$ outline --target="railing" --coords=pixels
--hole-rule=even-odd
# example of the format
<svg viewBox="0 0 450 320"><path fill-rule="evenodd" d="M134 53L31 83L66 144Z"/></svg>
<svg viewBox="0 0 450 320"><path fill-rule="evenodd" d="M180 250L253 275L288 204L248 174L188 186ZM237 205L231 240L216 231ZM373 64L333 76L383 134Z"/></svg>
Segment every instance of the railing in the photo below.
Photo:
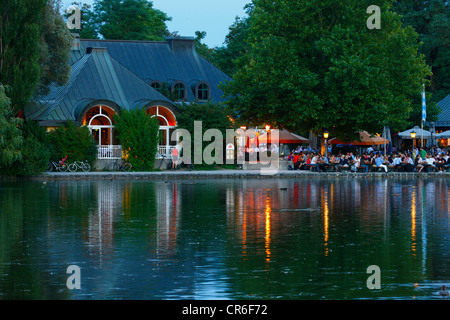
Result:
<svg viewBox="0 0 450 320"><path fill-rule="evenodd" d="M98 159L118 159L122 158L122 146L120 145L100 145L102 146L98 146ZM163 158L163 154L166 158L171 158L172 150L176 147L174 146L158 146L158 150L156 155L156 159L159 159Z"/></svg>
<svg viewBox="0 0 450 320"><path fill-rule="evenodd" d="M98 159L118 159L122 158L122 146L120 145L100 145L102 146L98 146Z"/></svg>
<svg viewBox="0 0 450 320"><path fill-rule="evenodd" d="M156 155L156 159L162 159L164 154L165 158L170 158L172 153L172 150L176 147L174 146L158 146L158 151Z"/></svg>

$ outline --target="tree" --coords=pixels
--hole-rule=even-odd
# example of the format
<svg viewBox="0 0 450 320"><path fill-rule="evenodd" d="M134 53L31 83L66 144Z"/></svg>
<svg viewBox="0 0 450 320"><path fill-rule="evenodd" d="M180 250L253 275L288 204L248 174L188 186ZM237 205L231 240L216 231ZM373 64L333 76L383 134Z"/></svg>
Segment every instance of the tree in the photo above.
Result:
<svg viewBox="0 0 450 320"><path fill-rule="evenodd" d="M177 122L178 128L187 130L191 136L191 156L194 154L194 144L201 144L201 148L198 149L203 151L211 142L203 142L203 136L208 129L219 129L224 139L226 136L226 129L230 129L233 128L233 124L222 104L215 104L211 102L204 103L192 103L190 104L184 103L178 107L179 113L177 116ZM194 134L195 131L194 122L200 121L202 125L201 137L195 137ZM202 158L204 162L206 160Z"/></svg>
<svg viewBox="0 0 450 320"><path fill-rule="evenodd" d="M40 43L40 68L41 70L39 86L39 93L47 93L50 84L54 83L60 86L65 85L69 78L71 69L69 63L70 55L73 42L73 38L60 13L61 7L61 0L49 0L43 10L43 16L41 28L42 29Z"/></svg>
<svg viewBox="0 0 450 320"><path fill-rule="evenodd" d="M128 156L128 160L132 165L135 170L152 170L154 166L158 143L159 123L156 117L150 117L145 110L140 109L128 110L124 109L120 113L114 116L115 126L118 136L122 144L123 149Z"/></svg>
<svg viewBox="0 0 450 320"><path fill-rule="evenodd" d="M403 26L398 15L391 11L390 0L381 2L382 29L368 29L366 25L369 16L366 11L372 1L353 1L338 2L330 0L288 1L276 1L254 0L251 11L247 54L243 56L244 65L224 88L229 106L243 119L247 120L249 124L265 122L294 131L312 130L316 132L327 130L343 139L354 139L359 131L365 130L371 133L380 132L385 124L394 130L405 127L412 108L411 97L420 94L423 82L430 73L422 55L418 54L419 45L416 34L412 28Z"/></svg>
<svg viewBox="0 0 450 320"><path fill-rule="evenodd" d="M195 44L196 52L206 59L211 62L213 59L214 49L209 48L206 44L201 41L206 37L207 33L204 31L196 31L195 34Z"/></svg>
<svg viewBox="0 0 450 320"><path fill-rule="evenodd" d="M10 98L12 107L15 113L19 111L30 99L33 95L40 79L40 54L39 47L43 9L44 9L47 0L4 0L0 2L0 83L11 86L12 90Z"/></svg>
<svg viewBox="0 0 450 320"><path fill-rule="evenodd" d="M44 127L41 127L37 121L23 121L19 127L23 138L23 143L21 147L21 158L14 162L9 168L8 173L23 176L40 174L46 170L50 159L52 148L48 136L49 136Z"/></svg>
<svg viewBox="0 0 450 320"><path fill-rule="evenodd" d="M432 93L431 102L438 102L447 96L450 91L450 3L446 0L397 0L394 5L394 10L402 16L402 21L407 25L412 26L419 35L419 39L423 44L419 51L424 54L426 59L427 64L431 66L432 74L430 78L431 82L428 91Z"/></svg>
<svg viewBox="0 0 450 320"><path fill-rule="evenodd" d="M14 117L11 107L11 102L5 92L10 88L5 88L0 82L0 170L3 174L16 161L21 160L22 156L21 149L23 143L23 139L19 127L22 121L21 119Z"/></svg>
<svg viewBox="0 0 450 320"><path fill-rule="evenodd" d="M233 76L240 67L240 58L244 56L247 51L247 40L249 37L249 17L243 18L236 17L235 22L229 28L229 32L225 39L225 45L214 49L212 61L221 70L230 76Z"/></svg>
<svg viewBox="0 0 450 320"><path fill-rule="evenodd" d="M87 161L92 165L97 158L97 146L88 128L84 126L78 127L72 122L70 121L64 126L59 127L55 130L50 132L49 136L52 152L51 156L54 161L56 161L68 156L68 162L79 161Z"/></svg>
<svg viewBox="0 0 450 320"><path fill-rule="evenodd" d="M92 13L84 10L86 15L89 19L84 26L88 35L99 34L105 39L122 40L138 40L161 41L170 34L165 23L172 19L163 12L153 8L153 2L145 0L95 0Z"/></svg>
<svg viewBox="0 0 450 320"><path fill-rule="evenodd" d="M20 111L36 92L46 92L49 85L53 83L60 85L65 84L70 74L70 67L68 63L72 43L72 39L59 12L60 0L5 0L0 2L0 82L11 86L12 92L10 97L14 113Z"/></svg>

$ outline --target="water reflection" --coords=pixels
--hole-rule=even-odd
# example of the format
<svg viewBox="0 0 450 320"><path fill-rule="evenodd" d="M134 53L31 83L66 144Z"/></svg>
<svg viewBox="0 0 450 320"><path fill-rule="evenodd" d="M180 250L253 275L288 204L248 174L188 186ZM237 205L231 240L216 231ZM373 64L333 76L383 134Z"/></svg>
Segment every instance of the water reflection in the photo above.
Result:
<svg viewBox="0 0 450 320"><path fill-rule="evenodd" d="M448 280L450 256L449 199L449 182L445 179L318 179L258 179L175 181L68 181L41 183L8 183L1 185L0 202L2 210L0 217L0 284L4 298L154 298L286 298L290 299L311 298L409 298L413 295L430 298L431 284ZM66 278L65 269L69 264L79 264L85 277L83 290L76 292L64 288ZM379 265L383 275L383 290L376 292L365 290L366 267L373 264Z"/></svg>

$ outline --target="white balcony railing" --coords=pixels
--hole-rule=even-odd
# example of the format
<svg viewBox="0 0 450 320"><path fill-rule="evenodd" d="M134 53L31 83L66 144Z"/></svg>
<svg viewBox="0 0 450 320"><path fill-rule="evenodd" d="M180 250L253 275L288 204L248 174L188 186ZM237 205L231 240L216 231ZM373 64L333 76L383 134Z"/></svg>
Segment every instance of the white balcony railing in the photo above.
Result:
<svg viewBox="0 0 450 320"><path fill-rule="evenodd" d="M98 146L98 159L118 159L122 158L122 146L120 145L100 145L102 146Z"/></svg>
<svg viewBox="0 0 450 320"><path fill-rule="evenodd" d="M166 158L170 159L171 158L172 150L176 147L174 146L158 146L158 151L156 157L156 159Z"/></svg>
<svg viewBox="0 0 450 320"><path fill-rule="evenodd" d="M98 159L118 159L122 158L122 146L120 145L100 145L102 146L98 146ZM172 150L176 147L174 146L158 146L158 150L156 155L156 159L166 158L170 159L171 158Z"/></svg>

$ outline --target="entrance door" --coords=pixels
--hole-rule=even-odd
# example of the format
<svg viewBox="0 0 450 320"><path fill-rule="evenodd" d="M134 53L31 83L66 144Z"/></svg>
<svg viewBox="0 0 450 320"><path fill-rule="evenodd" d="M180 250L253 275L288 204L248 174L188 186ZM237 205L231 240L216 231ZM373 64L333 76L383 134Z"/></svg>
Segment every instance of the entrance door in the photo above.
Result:
<svg viewBox="0 0 450 320"><path fill-rule="evenodd" d="M111 126L88 126L91 131L94 139L97 143L99 146L112 145L113 138L112 135L112 131L113 127Z"/></svg>

